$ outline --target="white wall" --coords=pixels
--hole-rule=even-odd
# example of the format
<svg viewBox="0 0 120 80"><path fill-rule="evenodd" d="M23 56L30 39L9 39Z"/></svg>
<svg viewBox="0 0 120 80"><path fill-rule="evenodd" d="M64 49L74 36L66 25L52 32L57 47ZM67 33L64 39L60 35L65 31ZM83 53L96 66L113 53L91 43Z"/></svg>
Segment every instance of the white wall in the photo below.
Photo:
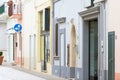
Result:
<svg viewBox="0 0 120 80"><path fill-rule="evenodd" d="M36 35L37 31L37 26L35 25L36 21L35 22L36 17L35 19L35 13L34 0L29 0L31 1L28 1L24 3L23 4L23 10L22 17L23 15L22 22L23 27L22 32L22 41L23 39L22 46L22 52L24 56L25 60L25 66L26 66L30 65L27 63L30 63L26 61L29 61L30 52L33 52L34 50L33 51L34 47L34 43L33 45L31 40L30 42L30 35L32 40L35 33ZM29 45L32 44L31 46Z"/></svg>
<svg viewBox="0 0 120 80"><path fill-rule="evenodd" d="M17 20L15 19L8 19L7 22L7 31L8 35L10 33L15 33L14 29L13 29L15 24L17 24Z"/></svg>
<svg viewBox="0 0 120 80"><path fill-rule="evenodd" d="M12 63L13 61L13 33L15 33L14 29L13 28L16 23L17 23L16 19L10 19L10 17L7 21L7 27L6 31L7 35L7 62L8 62Z"/></svg>
<svg viewBox="0 0 120 80"><path fill-rule="evenodd" d="M6 61L7 59L7 34L6 31L7 33L6 28L7 28L6 25L7 27L6 23L0 23L0 50L3 51L4 60Z"/></svg>
<svg viewBox="0 0 120 80"><path fill-rule="evenodd" d="M61 0L57 2L56 1L54 8L55 12L54 13L55 18L66 17L66 21L65 25L66 23L65 29L66 27L66 51L67 49L67 44L70 44L70 37L71 25L72 27L71 23L71 19L75 20L74 21L75 28L76 30L76 34L78 49L78 54L77 63L77 67L82 67L82 22L81 18L78 13L79 12L83 11L84 9L85 11L84 5L84 1L80 0L75 0L77 1L71 0L72 1L68 0ZM67 51L66 52L67 54Z"/></svg>
<svg viewBox="0 0 120 80"><path fill-rule="evenodd" d="M0 22L0 50L7 50L7 43L6 45L7 39L6 28L6 24L1 24Z"/></svg>

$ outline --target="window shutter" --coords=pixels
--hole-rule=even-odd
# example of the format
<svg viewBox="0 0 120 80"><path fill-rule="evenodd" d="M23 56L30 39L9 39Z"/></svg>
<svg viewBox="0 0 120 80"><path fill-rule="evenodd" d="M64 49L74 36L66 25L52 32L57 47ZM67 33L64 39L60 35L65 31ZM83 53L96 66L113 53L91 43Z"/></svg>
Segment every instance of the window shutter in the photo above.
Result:
<svg viewBox="0 0 120 80"><path fill-rule="evenodd" d="M3 4L4 5L0 6L0 14L1 14L5 12L5 5Z"/></svg>
<svg viewBox="0 0 120 80"><path fill-rule="evenodd" d="M114 52L115 42L115 33L113 32L109 32L108 35L108 80L114 80L114 54L115 50Z"/></svg>

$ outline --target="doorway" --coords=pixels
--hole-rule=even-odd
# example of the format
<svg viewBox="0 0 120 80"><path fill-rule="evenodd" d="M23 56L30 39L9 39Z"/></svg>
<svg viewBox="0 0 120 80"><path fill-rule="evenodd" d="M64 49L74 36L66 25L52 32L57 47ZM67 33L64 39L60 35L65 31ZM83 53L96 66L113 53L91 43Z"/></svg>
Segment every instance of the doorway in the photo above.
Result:
<svg viewBox="0 0 120 80"><path fill-rule="evenodd" d="M98 23L97 19L93 20L90 20L88 24L89 24L89 58L88 56L89 60L88 58L89 62L89 68L88 66L89 70L89 80L98 80Z"/></svg>
<svg viewBox="0 0 120 80"><path fill-rule="evenodd" d="M44 37L44 70L47 70L47 62L51 61L50 60L50 49L49 44L50 46L49 34L45 34Z"/></svg>
<svg viewBox="0 0 120 80"><path fill-rule="evenodd" d="M17 45L18 47L17 38L17 33L14 33L13 36L13 60L15 61L17 59L15 59L17 55Z"/></svg>
<svg viewBox="0 0 120 80"><path fill-rule="evenodd" d="M76 67L76 61L77 51L76 46L77 48L76 41L76 33L75 26L73 24L71 30L71 34L70 47L70 66L72 67Z"/></svg>

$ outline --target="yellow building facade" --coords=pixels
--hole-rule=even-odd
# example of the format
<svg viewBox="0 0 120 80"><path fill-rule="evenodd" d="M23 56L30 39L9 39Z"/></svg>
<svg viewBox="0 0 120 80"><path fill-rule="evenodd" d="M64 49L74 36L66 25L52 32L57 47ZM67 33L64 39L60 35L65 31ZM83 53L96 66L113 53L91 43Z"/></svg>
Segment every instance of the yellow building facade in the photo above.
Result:
<svg viewBox="0 0 120 80"><path fill-rule="evenodd" d="M51 0L36 0L35 3L36 14L36 18L37 34L37 62L39 62L37 65L37 69L40 69L41 72L46 72L44 73L51 74L52 72L52 51L51 53L52 49L51 50L52 46L52 45L51 41L52 43L51 38L52 40L51 33L51 29L52 31L51 26L52 24L51 7L52 9L51 4Z"/></svg>

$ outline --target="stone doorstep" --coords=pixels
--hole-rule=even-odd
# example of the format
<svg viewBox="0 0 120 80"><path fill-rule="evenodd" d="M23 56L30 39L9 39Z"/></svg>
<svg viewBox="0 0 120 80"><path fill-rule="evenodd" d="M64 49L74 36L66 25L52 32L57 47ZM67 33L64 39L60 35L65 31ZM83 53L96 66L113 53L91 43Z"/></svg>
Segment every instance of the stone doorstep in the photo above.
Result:
<svg viewBox="0 0 120 80"><path fill-rule="evenodd" d="M69 78L69 80L76 80L73 78Z"/></svg>

